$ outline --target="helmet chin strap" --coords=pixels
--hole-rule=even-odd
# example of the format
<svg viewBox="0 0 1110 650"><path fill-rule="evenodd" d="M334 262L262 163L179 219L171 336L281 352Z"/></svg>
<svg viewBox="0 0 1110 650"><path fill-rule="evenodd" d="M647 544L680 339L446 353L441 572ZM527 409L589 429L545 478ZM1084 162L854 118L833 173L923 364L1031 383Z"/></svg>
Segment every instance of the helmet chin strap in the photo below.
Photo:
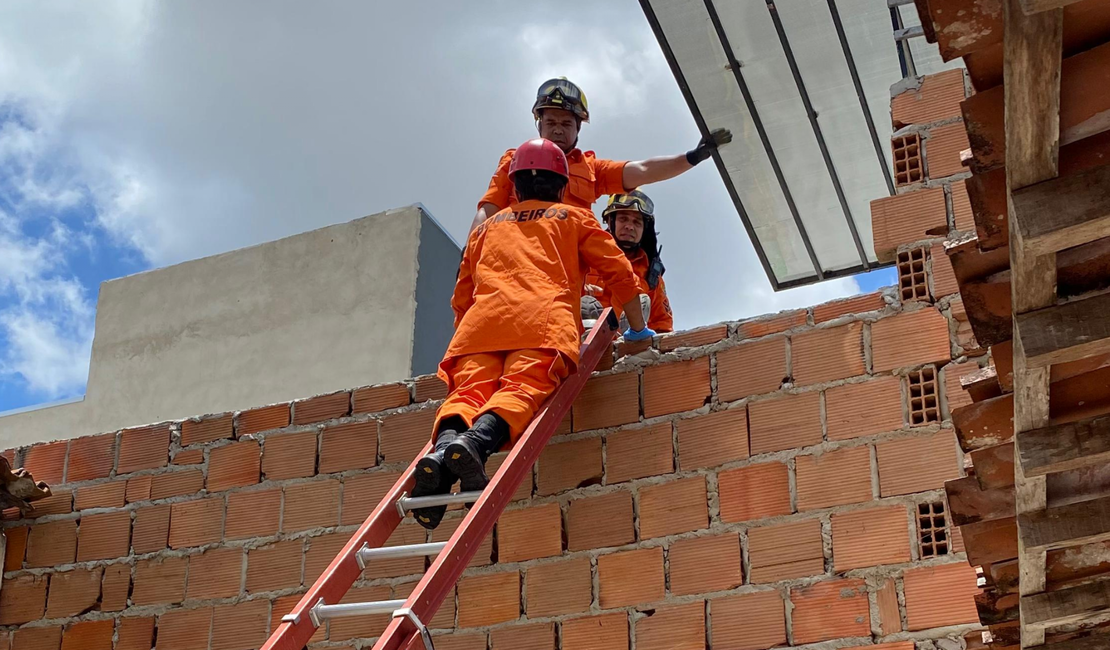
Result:
<svg viewBox="0 0 1110 650"><path fill-rule="evenodd" d="M634 251L640 247L640 243L636 242L626 241L628 240L617 239L618 246L623 250L627 252Z"/></svg>

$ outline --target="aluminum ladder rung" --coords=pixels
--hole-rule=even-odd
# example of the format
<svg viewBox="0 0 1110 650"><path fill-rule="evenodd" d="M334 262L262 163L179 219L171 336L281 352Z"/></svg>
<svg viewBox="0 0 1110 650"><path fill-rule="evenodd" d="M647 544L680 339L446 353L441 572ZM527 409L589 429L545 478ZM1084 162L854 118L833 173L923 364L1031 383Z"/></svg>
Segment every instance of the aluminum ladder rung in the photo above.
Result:
<svg viewBox="0 0 1110 650"><path fill-rule="evenodd" d="M313 625L318 628L323 621L341 618L380 614L392 614L396 611L403 608L406 600L390 600L355 603L344 603L329 605L325 605L322 598L309 612Z"/></svg>
<svg viewBox="0 0 1110 650"><path fill-rule="evenodd" d="M361 569L365 570L367 563L373 560L395 559L404 558L436 555L446 546L446 542L434 542L388 547L371 548L368 544L364 544L358 552L356 559Z"/></svg>
<svg viewBox="0 0 1110 650"><path fill-rule="evenodd" d="M398 511L403 519L406 512L413 509L448 505L472 503L476 502L481 495L482 491L474 491L452 494L434 495L419 497L411 497L404 493L396 502Z"/></svg>

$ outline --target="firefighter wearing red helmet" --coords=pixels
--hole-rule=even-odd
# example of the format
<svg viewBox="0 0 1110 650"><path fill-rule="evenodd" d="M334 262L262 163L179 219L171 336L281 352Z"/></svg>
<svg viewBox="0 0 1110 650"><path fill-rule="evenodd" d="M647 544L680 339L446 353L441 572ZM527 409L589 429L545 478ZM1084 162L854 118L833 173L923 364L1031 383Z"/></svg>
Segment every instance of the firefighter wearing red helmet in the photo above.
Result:
<svg viewBox="0 0 1110 650"><path fill-rule="evenodd" d="M628 311L630 326L624 338L637 341L654 336L639 313L639 288L630 263L611 235L603 230L591 211L562 202L571 172L562 149L550 141L538 138L516 148L507 168L517 199L478 226L468 237L452 301L456 329L438 372L450 391L437 413L433 433L434 451L418 461L413 496L448 493L457 479L462 491L480 491L489 482L484 467L490 454L518 439L545 400L576 367L579 351L579 299L583 268L595 268L612 294ZM414 510L418 524L435 529L444 515L445 505Z"/></svg>
<svg viewBox="0 0 1110 650"><path fill-rule="evenodd" d="M616 161L597 158L593 151L583 151L578 148L578 137L582 123L589 121L590 116L585 93L576 85L563 77L546 81L539 88L532 110L540 137L556 143L566 155L569 169L569 181L563 202L587 210L602 196L624 193L638 187L676 177L709 158L717 147L731 141L732 135L727 129L718 129L703 137L695 148L685 153L636 161ZM514 186L507 173L515 150L509 148L502 157L485 194L478 203L478 209L471 226L472 232L482 222L515 201Z"/></svg>

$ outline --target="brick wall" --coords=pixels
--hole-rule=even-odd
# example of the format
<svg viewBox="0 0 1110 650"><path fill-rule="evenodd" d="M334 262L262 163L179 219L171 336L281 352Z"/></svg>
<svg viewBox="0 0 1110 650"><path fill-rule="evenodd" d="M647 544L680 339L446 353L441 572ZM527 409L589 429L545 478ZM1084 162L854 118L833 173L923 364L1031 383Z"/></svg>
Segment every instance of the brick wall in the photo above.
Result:
<svg viewBox="0 0 1110 650"><path fill-rule="evenodd" d="M960 638L976 625L975 576L944 513L942 482L960 476L962 465L948 411L962 397L958 377L979 366L963 357L950 304L900 300L889 290L806 309L665 336L651 344L615 351L607 369L590 380L561 429L432 624L440 650L523 648L596 649L761 648L836 640L836 647L889 642L894 650L932 649L931 639ZM16 460L55 487L30 520L7 511L3 525L8 540L0 602L0 649L31 650L224 650L256 648L311 584L424 443L444 386L432 377L14 450ZM402 598L426 568L424 558L376 562L368 568L347 600ZM316 635L313 647L364 648L384 628L386 616L336 620ZM390 540L396 544L445 540L464 514L455 510L433 535L407 521Z"/></svg>

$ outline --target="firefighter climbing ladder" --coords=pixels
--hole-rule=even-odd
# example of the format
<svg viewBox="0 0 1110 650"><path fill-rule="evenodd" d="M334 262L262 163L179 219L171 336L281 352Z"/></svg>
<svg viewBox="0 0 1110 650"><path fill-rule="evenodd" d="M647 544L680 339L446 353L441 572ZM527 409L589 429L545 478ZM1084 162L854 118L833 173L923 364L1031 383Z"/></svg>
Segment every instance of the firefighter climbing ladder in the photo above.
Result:
<svg viewBox="0 0 1110 650"><path fill-rule="evenodd" d="M417 460L432 449L430 441L327 568L264 644L260 650L301 650L324 622L335 618L392 613L392 620L374 646L373 650L433 649L433 642L424 622L430 620L455 584L550 438L561 422L614 337L618 322L610 309L606 309L593 326L582 346L577 371L567 378L543 407L493 477L485 491L415 498L406 496L414 484L413 477ZM436 556L430 567L407 599L359 603L339 603L370 560ZM412 508L468 503L473 505L448 542L381 547Z"/></svg>

